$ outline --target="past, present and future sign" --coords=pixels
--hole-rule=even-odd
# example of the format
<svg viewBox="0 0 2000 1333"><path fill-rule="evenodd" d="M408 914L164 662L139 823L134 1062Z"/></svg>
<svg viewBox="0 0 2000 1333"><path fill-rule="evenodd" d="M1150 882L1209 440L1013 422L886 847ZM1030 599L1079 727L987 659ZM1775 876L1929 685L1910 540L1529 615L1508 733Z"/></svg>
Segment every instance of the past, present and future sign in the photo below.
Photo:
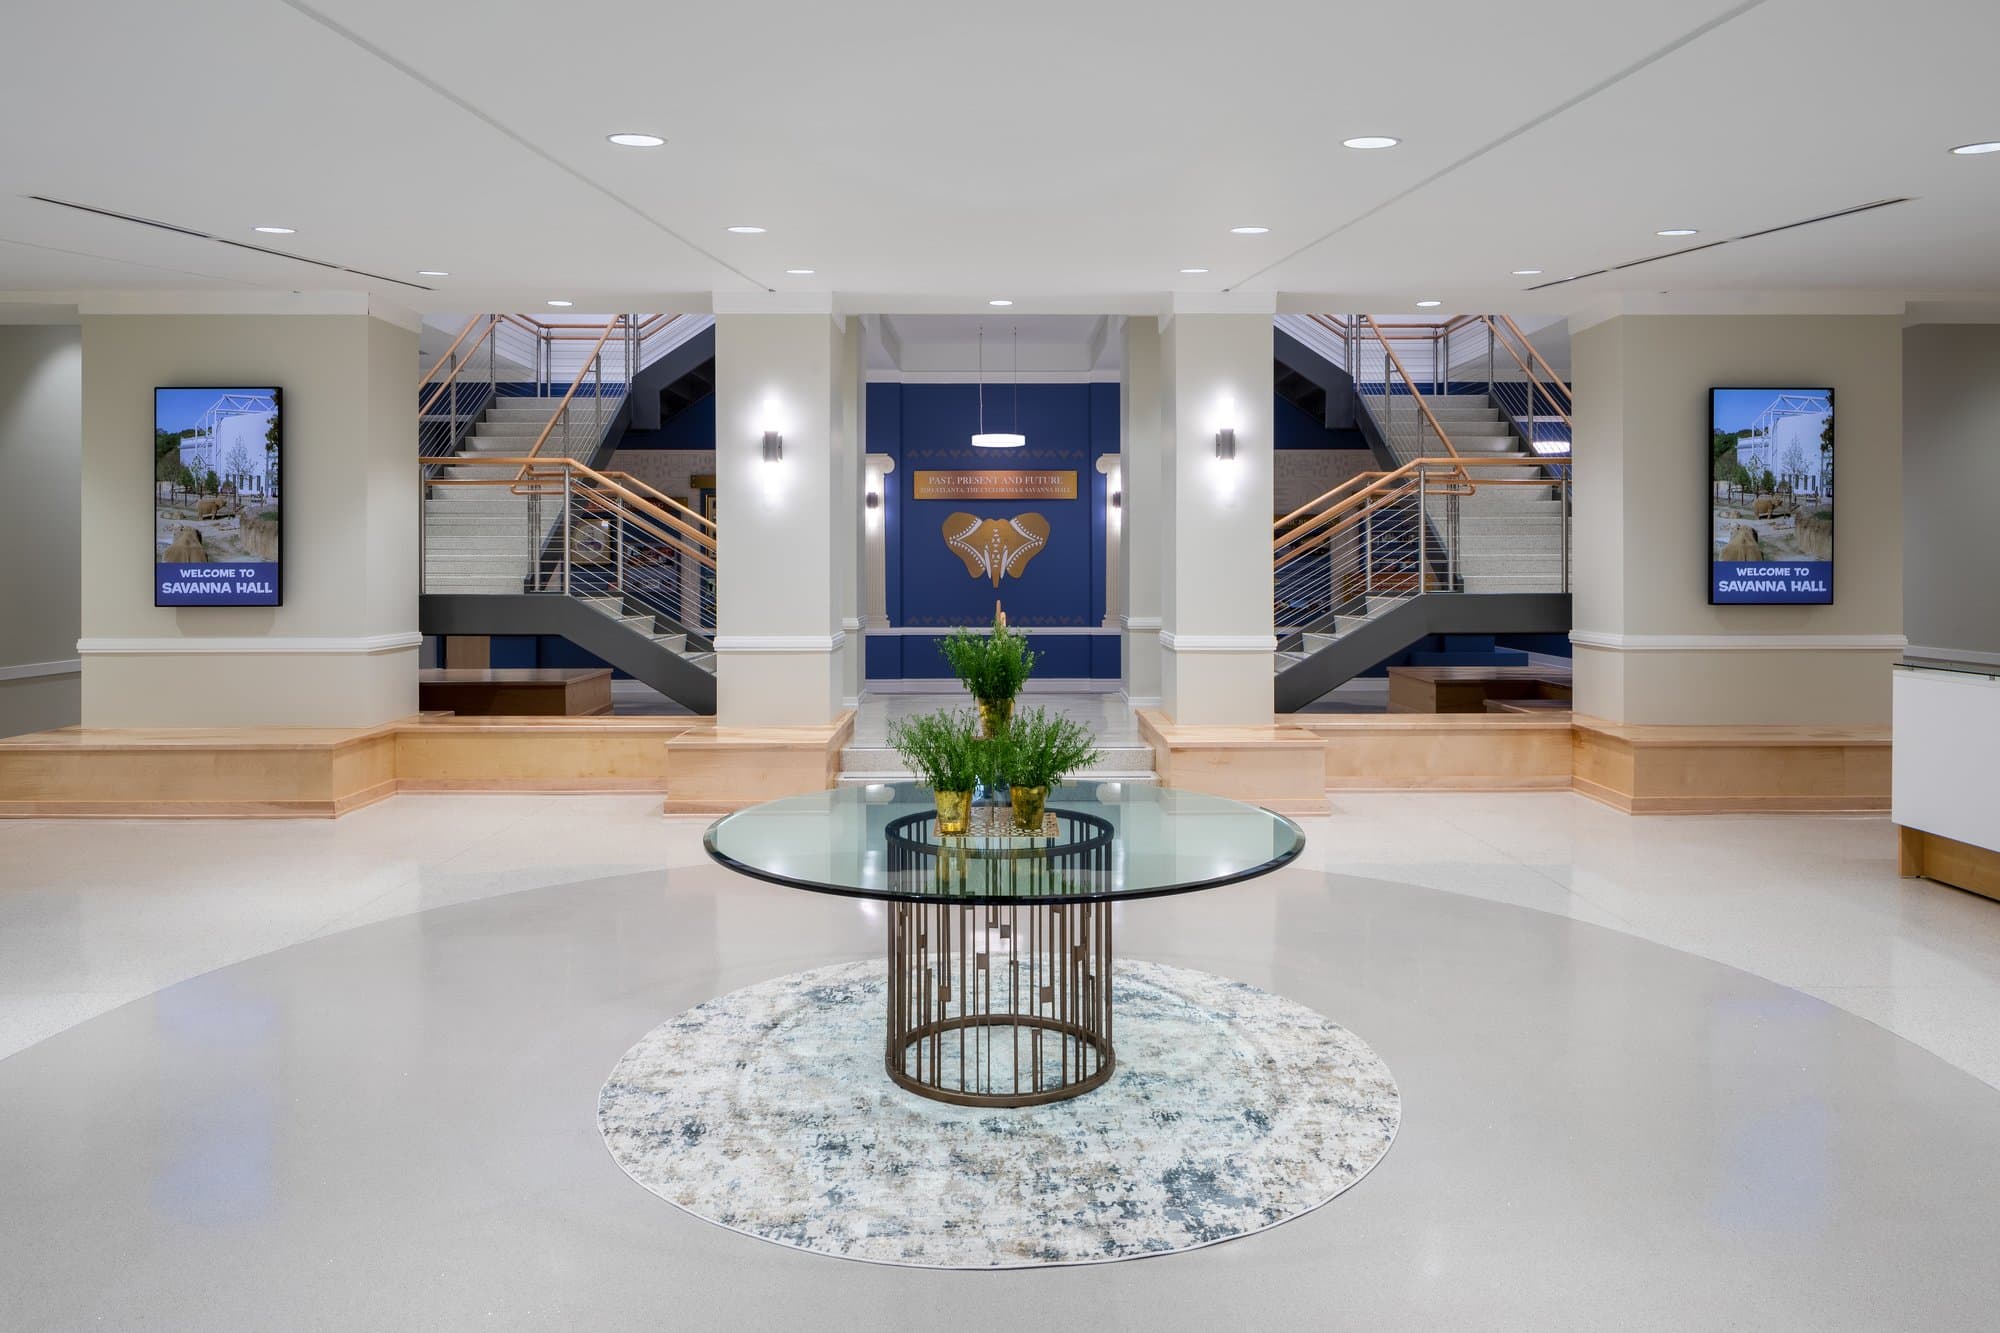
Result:
<svg viewBox="0 0 2000 1333"><path fill-rule="evenodd" d="M1077 471L1073 470L1010 469L1006 470L918 470L913 474L911 498L915 500L1075 500L1078 495Z"/></svg>

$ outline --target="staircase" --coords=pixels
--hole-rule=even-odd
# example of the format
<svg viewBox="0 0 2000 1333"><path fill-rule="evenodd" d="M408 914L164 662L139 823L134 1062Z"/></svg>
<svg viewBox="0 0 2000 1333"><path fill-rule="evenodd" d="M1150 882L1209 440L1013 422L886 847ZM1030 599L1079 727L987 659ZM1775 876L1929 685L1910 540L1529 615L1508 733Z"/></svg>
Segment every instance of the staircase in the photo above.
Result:
<svg viewBox="0 0 2000 1333"><path fill-rule="evenodd" d="M1275 660L1277 709L1292 712L1426 636L1564 632L1570 628L1567 431L1560 458L1536 432L1537 407L1552 390L1529 379L1511 399L1529 409L1516 417L1500 392L1470 392L1449 377L1448 326L1382 325L1366 315L1345 323L1316 315L1326 334L1309 342L1317 356L1336 348L1357 391L1360 422L1383 468L1353 479L1277 520L1274 529L1274 615L1280 639ZM1430 391L1414 376L1394 343L1429 339ZM1482 315L1475 318L1497 335L1500 326Z"/></svg>
<svg viewBox="0 0 2000 1333"><path fill-rule="evenodd" d="M533 382L521 393L520 357L487 358L485 384L467 387L467 368L479 366L476 343L472 355L439 360L419 414L422 495L420 628L427 634L542 635L562 637L698 713L714 712L715 527L712 522L635 478L591 467L608 452L607 436L624 427L624 402L637 374L662 357L645 357L645 331L669 327L668 317L610 317L567 387ZM452 414L467 401L481 404L478 414L440 427L440 403ZM490 335L520 317L483 316ZM620 349L615 365L604 355L607 346Z"/></svg>

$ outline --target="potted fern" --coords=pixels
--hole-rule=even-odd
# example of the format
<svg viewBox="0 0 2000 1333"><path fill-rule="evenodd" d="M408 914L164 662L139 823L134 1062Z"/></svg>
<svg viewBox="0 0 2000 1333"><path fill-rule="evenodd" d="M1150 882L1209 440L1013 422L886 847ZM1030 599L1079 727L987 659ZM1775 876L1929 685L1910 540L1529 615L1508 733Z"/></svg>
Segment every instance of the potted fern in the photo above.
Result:
<svg viewBox="0 0 2000 1333"><path fill-rule="evenodd" d="M937 829L940 835L962 835L968 832L974 787L991 766L988 743L979 736L971 714L962 710L945 710L891 723L887 738L921 783L933 789L937 816Z"/></svg>
<svg viewBox="0 0 2000 1333"><path fill-rule="evenodd" d="M1005 731L1012 714L1015 699L1040 656L1028 647L1026 634L1011 630L1002 614L996 614L990 634L981 634L962 627L953 630L940 644L940 650L955 675L964 683L976 702L982 735L990 739Z"/></svg>
<svg viewBox="0 0 2000 1333"><path fill-rule="evenodd" d="M997 768L1004 774L1009 787L1015 830L1027 832L1041 831L1048 788L1059 785L1068 776L1097 762L1100 756L1087 729L1075 721L1039 707L1022 711L995 742Z"/></svg>

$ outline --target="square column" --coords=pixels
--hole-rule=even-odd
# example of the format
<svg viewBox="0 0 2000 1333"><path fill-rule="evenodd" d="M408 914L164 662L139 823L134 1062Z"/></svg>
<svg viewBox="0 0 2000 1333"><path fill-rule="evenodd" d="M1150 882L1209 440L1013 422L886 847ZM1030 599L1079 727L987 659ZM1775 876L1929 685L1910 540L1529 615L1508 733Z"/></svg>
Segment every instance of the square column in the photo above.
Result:
<svg viewBox="0 0 2000 1333"><path fill-rule="evenodd" d="M81 717L84 727L365 727L408 716L417 711L418 615L417 320L352 292L212 296L170 293L104 297L82 308ZM154 388L175 386L276 387L282 391L280 508L284 604L273 607L154 607L154 493L144 455L153 432Z"/></svg>
<svg viewBox="0 0 2000 1333"><path fill-rule="evenodd" d="M1133 707L1157 707L1162 703L1160 634L1161 620L1162 535L1169 516L1164 513L1160 330L1156 319L1132 317L1125 321L1120 401L1120 456L1116 480L1123 492L1123 503L1112 519L1118 526L1120 574L1123 584L1119 621L1122 643L1122 693Z"/></svg>
<svg viewBox="0 0 2000 1333"><path fill-rule="evenodd" d="M826 310L807 313L738 313L717 300L716 357L718 540L717 725L726 728L821 726L837 720L844 692L843 574L851 566L860 498L859 440L849 436L843 386L850 357L842 322ZM782 457L765 459L765 432L778 432Z"/></svg>
<svg viewBox="0 0 2000 1333"><path fill-rule="evenodd" d="M1576 411L1573 561L1575 712L1611 723L1674 726L1881 726L1890 721L1891 665L1902 651L1902 316L1888 313L1770 315L1633 313L1586 324L1572 334ZM1709 389L1732 386L1833 388L1838 482L1834 601L1828 605L1709 605Z"/></svg>
<svg viewBox="0 0 2000 1333"><path fill-rule="evenodd" d="M1273 504L1272 297L1208 300L1203 310L1176 313L1162 322L1160 333L1162 474L1161 497L1161 694L1165 716L1182 725L1270 726L1273 720L1275 647L1271 547ZM1233 457L1219 457L1218 432L1233 431Z"/></svg>

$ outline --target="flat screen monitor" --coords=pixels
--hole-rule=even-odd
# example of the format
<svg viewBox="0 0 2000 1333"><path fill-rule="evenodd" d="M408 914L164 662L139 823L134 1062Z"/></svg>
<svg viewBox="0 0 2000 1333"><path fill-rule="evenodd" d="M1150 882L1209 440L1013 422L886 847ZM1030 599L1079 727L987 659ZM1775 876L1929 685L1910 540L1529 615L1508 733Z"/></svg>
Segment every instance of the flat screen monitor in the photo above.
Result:
<svg viewBox="0 0 2000 1333"><path fill-rule="evenodd" d="M1714 604L1830 604L1834 598L1834 393L1828 387L1732 388L1711 389L1710 442L1709 603Z"/></svg>
<svg viewBox="0 0 2000 1333"><path fill-rule="evenodd" d="M155 606L276 606L282 604L282 527L281 508L282 414L280 389L271 386L166 388L155 389L154 489L155 493Z"/></svg>

